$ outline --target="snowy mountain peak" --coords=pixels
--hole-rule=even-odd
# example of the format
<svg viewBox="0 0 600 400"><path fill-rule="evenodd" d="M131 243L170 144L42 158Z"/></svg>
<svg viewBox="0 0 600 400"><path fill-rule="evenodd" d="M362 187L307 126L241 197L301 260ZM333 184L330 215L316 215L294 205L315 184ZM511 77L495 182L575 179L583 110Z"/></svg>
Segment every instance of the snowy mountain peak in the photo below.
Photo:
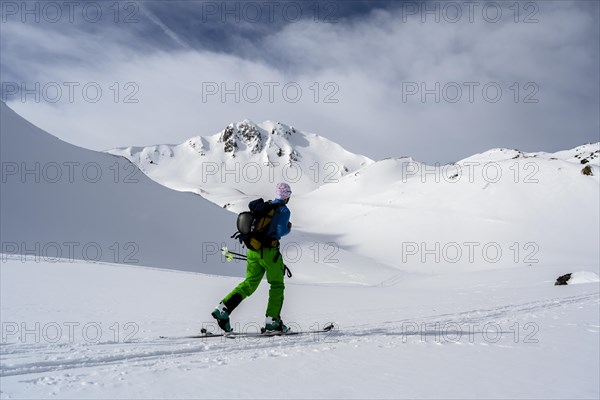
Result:
<svg viewBox="0 0 600 400"><path fill-rule="evenodd" d="M246 119L241 122L229 124L224 130L219 133L219 143L223 143L223 149L225 153L231 153L233 157L238 150L250 150L252 154L260 153L264 147L264 138L260 128L250 120Z"/></svg>
<svg viewBox="0 0 600 400"><path fill-rule="evenodd" d="M223 153L228 153L235 158L238 152L248 152L251 154L258 154L267 149L273 149L277 157L289 156L286 162L291 162L298 161L300 157L299 151L291 146L288 140L295 134L301 134L292 126L278 122L267 120L260 124L255 123L249 119L244 119L243 121L235 123L231 123L223 130L217 134L218 138L217 143L222 144ZM201 139L199 136L190 140L190 145L195 148ZM203 149L206 143L201 143Z"/></svg>
<svg viewBox="0 0 600 400"><path fill-rule="evenodd" d="M534 158L550 160L561 160L572 163L587 164L589 163L596 166L600 166L600 142L585 144L572 149L560 151L554 153L538 152L526 152L515 149L497 148L491 149L485 152L474 155L460 161L458 163L473 162L491 162L523 158Z"/></svg>
<svg viewBox="0 0 600 400"><path fill-rule="evenodd" d="M372 163L371 159L347 151L339 145L319 135L303 132L288 124L270 120L258 124L249 119L227 125L221 132L208 136L195 136L178 146L160 145L145 147L132 147L109 150L111 154L125 156L153 179L173 189L196 192L214 200L210 195L219 192L219 204L227 204L229 195L234 197L245 194L271 195L275 181L287 181L293 184L295 194L310 192L325 183L334 182L344 176Z"/></svg>

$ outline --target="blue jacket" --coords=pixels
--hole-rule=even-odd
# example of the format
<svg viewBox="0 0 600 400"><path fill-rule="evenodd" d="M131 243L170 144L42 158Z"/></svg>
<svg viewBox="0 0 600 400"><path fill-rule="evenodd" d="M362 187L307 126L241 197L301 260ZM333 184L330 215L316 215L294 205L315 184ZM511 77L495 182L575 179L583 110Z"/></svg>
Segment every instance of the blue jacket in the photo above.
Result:
<svg viewBox="0 0 600 400"><path fill-rule="evenodd" d="M277 240L286 235L290 233L290 229L288 228L288 224L290 220L291 212L285 204L285 200L276 199L271 202L277 204L282 204L277 210L274 216L272 224L269 228L268 236L277 238Z"/></svg>

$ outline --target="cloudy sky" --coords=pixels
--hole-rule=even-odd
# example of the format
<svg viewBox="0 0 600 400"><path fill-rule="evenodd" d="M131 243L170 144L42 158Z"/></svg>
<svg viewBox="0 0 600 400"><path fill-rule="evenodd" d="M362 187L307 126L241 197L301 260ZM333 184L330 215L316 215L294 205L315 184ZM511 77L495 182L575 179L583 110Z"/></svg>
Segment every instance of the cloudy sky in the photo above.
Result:
<svg viewBox="0 0 600 400"><path fill-rule="evenodd" d="M446 163L499 146L529 151L554 151L600 140L600 50L599 7L596 1L525 1L521 2L457 1L299 1L217 2L205 1L99 2L19 2L1 1L0 52L1 98L28 120L66 141L96 150L135 145L179 143L192 136L215 134L230 123L248 118L256 122L275 120L328 137L354 152L376 159L408 155L420 161Z"/></svg>

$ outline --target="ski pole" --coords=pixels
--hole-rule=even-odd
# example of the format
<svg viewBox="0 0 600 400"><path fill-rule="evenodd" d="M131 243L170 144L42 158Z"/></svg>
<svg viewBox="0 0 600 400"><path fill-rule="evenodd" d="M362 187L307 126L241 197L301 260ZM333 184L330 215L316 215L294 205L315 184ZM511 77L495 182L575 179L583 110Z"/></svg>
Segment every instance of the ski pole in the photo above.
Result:
<svg viewBox="0 0 600 400"><path fill-rule="evenodd" d="M228 256L226 255L232 254L230 255L235 255L240 257L247 258L247 256L243 254L235 252L230 251L227 247L223 247L221 250L222 254Z"/></svg>
<svg viewBox="0 0 600 400"><path fill-rule="evenodd" d="M238 257L231 254L228 254L225 256L228 262L231 262L233 260L238 260L247 261L247 259L245 258Z"/></svg>
<svg viewBox="0 0 600 400"><path fill-rule="evenodd" d="M223 247L221 250L223 256L224 255L230 262L232 259L247 260L247 256L240 253L234 252L229 251L227 247Z"/></svg>
<svg viewBox="0 0 600 400"><path fill-rule="evenodd" d="M230 251L229 252L229 253L234 255L237 256L245 258L247 258L247 256L243 254L238 253Z"/></svg>

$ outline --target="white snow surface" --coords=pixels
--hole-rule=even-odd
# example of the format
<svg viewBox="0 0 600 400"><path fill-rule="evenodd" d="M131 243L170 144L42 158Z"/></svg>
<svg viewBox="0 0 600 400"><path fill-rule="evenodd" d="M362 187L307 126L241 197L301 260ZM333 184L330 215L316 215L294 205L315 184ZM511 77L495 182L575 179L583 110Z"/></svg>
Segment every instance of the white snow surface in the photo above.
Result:
<svg viewBox="0 0 600 400"><path fill-rule="evenodd" d="M223 152L222 133L179 145L123 150L128 158L86 150L65 143L25 121L2 103L1 130L2 188L1 192L0 311L0 398L598 398L600 394L600 301L599 264L600 220L599 143L551 154L494 149L447 166L428 166L406 157L376 161L352 154L325 139L270 122L257 125L247 121L231 125L236 152ZM290 157L294 150L304 173L316 162L321 169L327 160L340 167L328 182L306 178L292 184L292 233L283 240L283 256L295 277L287 279L283 318L294 330L310 330L335 321L337 328L332 334L247 339L189 339L203 326L214 328L210 311L241 279L244 263L223 261L217 249L222 245L242 252L228 236L235 230L235 214L257 195L270 197L273 183L214 179L198 185L199 158L206 157L213 163L255 162ZM232 321L237 331L255 331L263 322L269 286L265 283L234 312ZM553 286L557 277L572 272L577 285ZM138 164L151 179L134 167Z"/></svg>
<svg viewBox="0 0 600 400"><path fill-rule="evenodd" d="M571 274L571 277L568 282L569 285L578 284L591 283L600 282L600 277L596 274L590 271L578 271Z"/></svg>
<svg viewBox="0 0 600 400"><path fill-rule="evenodd" d="M10 257L0 265L2 337L1 349L1 398L291 398L599 398L599 283L553 286L561 267L534 267L428 276L414 275L386 286L327 286L287 282L284 320L294 328L307 330L334 321L339 329L332 334L248 339L189 339L182 336L197 333L203 322L215 327L209 314L212 305L239 281L235 278L129 266L72 262L25 262ZM241 331L255 331L263 320L268 290L266 282L234 312L233 325Z"/></svg>

